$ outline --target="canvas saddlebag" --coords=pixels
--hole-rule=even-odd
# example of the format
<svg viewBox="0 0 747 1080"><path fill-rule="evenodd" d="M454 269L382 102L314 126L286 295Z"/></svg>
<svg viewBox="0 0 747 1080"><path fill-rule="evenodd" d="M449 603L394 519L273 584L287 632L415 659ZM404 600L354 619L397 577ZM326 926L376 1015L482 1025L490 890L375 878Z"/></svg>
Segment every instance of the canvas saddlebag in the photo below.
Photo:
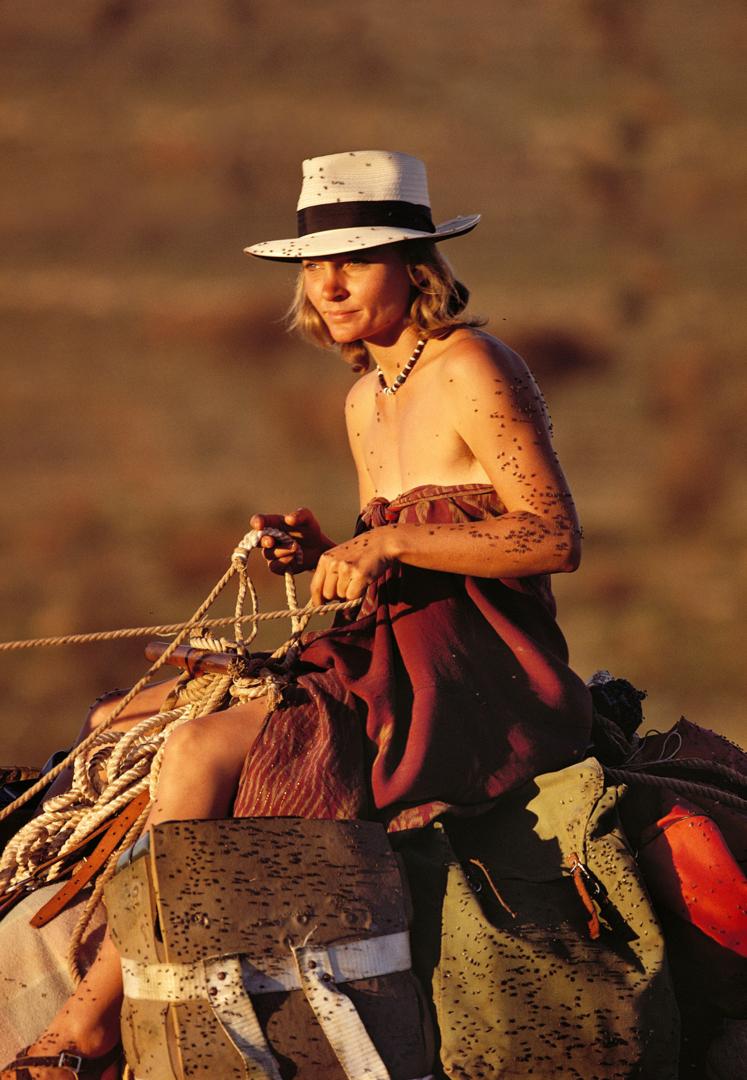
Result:
<svg viewBox="0 0 747 1080"><path fill-rule="evenodd" d="M449 1080L540 1078L547 1080L678 1080L679 1017L668 970L662 934L617 816L618 788L606 786L601 765L591 757L558 772L542 775L500 798L490 812L471 818L440 820L423 829L393 835L392 842L405 861L414 908L412 943L414 968L433 1003L442 1073Z"/></svg>
<svg viewBox="0 0 747 1080"><path fill-rule="evenodd" d="M106 888L105 899L111 933L122 958L125 997L121 1030L127 1061L137 1080L180 1080L184 1077L263 1080L345 1080L413 1080L430 1075L433 1052L427 1009L410 965L408 900L398 864L382 826L374 823L271 818L171 822L158 825L132 849Z"/></svg>

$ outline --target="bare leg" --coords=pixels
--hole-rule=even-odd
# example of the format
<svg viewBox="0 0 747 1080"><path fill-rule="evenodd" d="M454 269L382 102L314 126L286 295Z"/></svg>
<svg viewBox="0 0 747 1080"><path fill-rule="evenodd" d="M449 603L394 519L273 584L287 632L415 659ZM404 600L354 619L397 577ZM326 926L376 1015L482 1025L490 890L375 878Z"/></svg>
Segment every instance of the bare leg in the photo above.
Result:
<svg viewBox="0 0 747 1080"><path fill-rule="evenodd" d="M266 700L258 699L229 710L190 721L174 731L167 742L153 806L146 825L168 820L219 818L228 814L245 758L260 730L266 714ZM56 1054L65 1049L76 1049L86 1056L101 1056L119 1041L119 1018L122 996L121 968L118 954L107 933L98 956L83 981L29 1052L41 1055ZM61 1080L64 1073L57 1069L31 1069L33 1080ZM14 1075L3 1071L2 1078Z"/></svg>
<svg viewBox="0 0 747 1080"><path fill-rule="evenodd" d="M167 820L212 819L227 816L232 804L243 763L261 728L267 713L266 699L261 698L216 714L194 719L177 728L167 740L152 809L145 827Z"/></svg>

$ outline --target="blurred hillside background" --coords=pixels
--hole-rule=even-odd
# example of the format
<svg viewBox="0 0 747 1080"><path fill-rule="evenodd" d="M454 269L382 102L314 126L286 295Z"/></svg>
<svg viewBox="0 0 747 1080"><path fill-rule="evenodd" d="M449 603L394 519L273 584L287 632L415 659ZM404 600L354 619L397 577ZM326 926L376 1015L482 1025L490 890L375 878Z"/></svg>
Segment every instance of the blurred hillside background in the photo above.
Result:
<svg viewBox="0 0 747 1080"><path fill-rule="evenodd" d="M428 161L436 221L480 209L484 219L475 234L444 246L493 331L524 354L544 387L555 420L556 442L580 509L587 537L581 570L555 582L574 667L585 677L605 667L648 690L647 726L666 729L681 715L745 741L743 613L747 605L745 403L745 145L743 139L744 11L738 0L474 0L468 3L217 0L6 0L0 10L0 304L4 462L0 528L2 556L1 640L180 620L217 581L252 512L312 505L336 537L348 536L357 509L340 408L351 375L338 359L288 339L279 324L294 280L290 268L247 259L240 250L248 242L293 235L301 158L352 148L401 148ZM38 763L70 739L91 699L107 687L128 685L144 668L142 642L0 654L3 712L0 761ZM282 603L282 588L256 568L265 609Z"/></svg>

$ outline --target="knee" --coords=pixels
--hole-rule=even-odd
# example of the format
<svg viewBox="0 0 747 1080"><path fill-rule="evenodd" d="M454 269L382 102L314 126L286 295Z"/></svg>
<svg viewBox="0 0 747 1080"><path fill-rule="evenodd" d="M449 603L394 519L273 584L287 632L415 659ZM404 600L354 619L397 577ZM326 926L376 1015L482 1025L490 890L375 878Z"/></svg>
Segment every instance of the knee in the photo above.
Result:
<svg viewBox="0 0 747 1080"><path fill-rule="evenodd" d="M221 761L221 744L215 734L215 725L209 724L210 717L200 717L185 722L171 732L166 741L162 766L168 766L169 769L187 772L201 771L219 766Z"/></svg>

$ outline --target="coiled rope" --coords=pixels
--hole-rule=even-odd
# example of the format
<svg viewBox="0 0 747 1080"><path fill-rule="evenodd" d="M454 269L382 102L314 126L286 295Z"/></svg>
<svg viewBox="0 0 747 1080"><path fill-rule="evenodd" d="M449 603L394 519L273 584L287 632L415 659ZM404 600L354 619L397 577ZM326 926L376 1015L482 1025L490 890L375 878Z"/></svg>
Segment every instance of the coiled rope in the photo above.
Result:
<svg viewBox="0 0 747 1080"><path fill-rule="evenodd" d="M40 813L13 835L0 860L0 891L22 884L30 891L57 877L63 858L139 794L147 789L152 803L167 738L175 728L199 716L207 715L231 703L231 696L238 701L267 695L269 710L277 704L297 650L298 639L313 615L357 607L360 599L299 607L292 573L285 573L287 610L260 614L255 586L247 573L247 558L266 534L288 543L288 536L271 528L247 532L233 552L228 569L186 623L0 644L0 650L120 639L154 633L175 633L171 643L137 683L121 698L108 717L48 773L0 812L1 822L47 787L64 769L73 768L70 790L46 800ZM206 674L180 683L176 703L124 732L111 732L111 725L189 636L192 646L236 652L237 658L245 658L262 619L290 618L292 634L252 676ZM81 975L77 953L105 885L115 871L118 857L139 836L150 809L150 801L103 867L71 938L68 959L75 982ZM205 620L204 616L234 576L239 577L234 615L228 619ZM211 636L208 629L233 624L235 642ZM247 597L251 600L251 613L243 612ZM244 636L244 624L250 623L250 633ZM35 871L49 862L41 874Z"/></svg>
<svg viewBox="0 0 747 1080"><path fill-rule="evenodd" d="M630 784L665 788L694 799L709 799L742 812L747 812L747 775L721 763L704 759L671 757L637 764L627 763L619 767L603 766L606 778L613 783ZM706 779L687 779L687 773L697 773ZM679 771L685 776L676 776Z"/></svg>
<svg viewBox="0 0 747 1080"><path fill-rule="evenodd" d="M747 809L747 798L732 793L721 787L701 782L688 781L680 778L651 773L643 773L621 768L617 769L603 766L604 775L613 784L636 784L667 789L692 798L696 801L704 798L746 813Z"/></svg>

